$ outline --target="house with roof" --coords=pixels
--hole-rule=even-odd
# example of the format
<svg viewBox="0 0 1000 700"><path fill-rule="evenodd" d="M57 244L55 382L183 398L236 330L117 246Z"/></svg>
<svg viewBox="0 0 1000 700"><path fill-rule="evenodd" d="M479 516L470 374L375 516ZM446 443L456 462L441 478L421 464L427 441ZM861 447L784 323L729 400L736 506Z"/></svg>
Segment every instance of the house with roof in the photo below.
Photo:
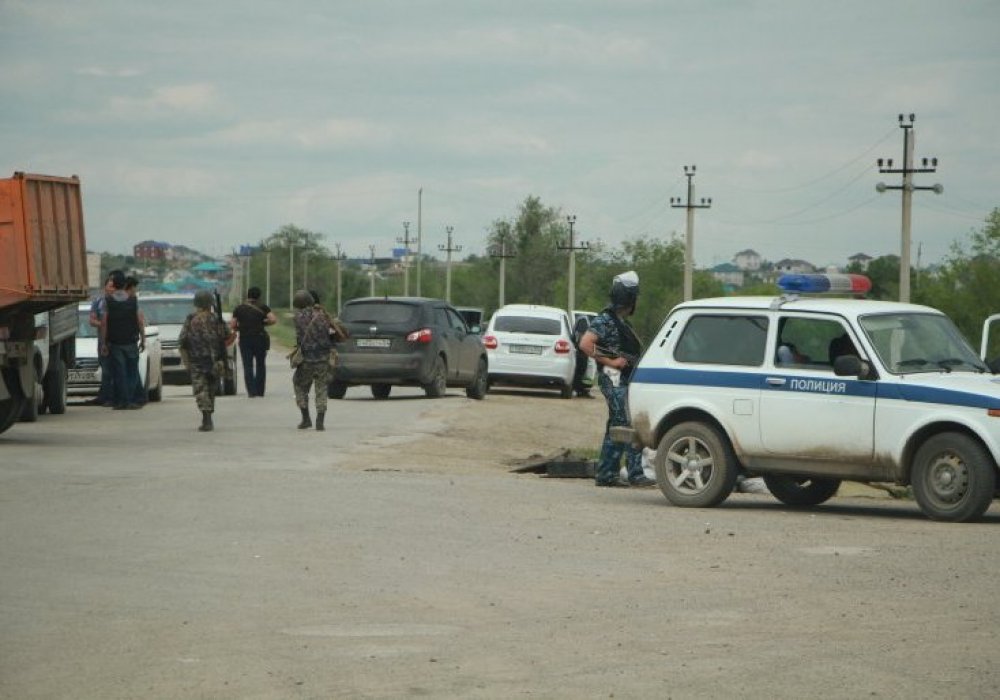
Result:
<svg viewBox="0 0 1000 700"><path fill-rule="evenodd" d="M733 259L733 264L741 270L755 272L761 268L762 260L761 256L755 251L751 249L747 249L736 253Z"/></svg>
<svg viewBox="0 0 1000 700"><path fill-rule="evenodd" d="M743 286L745 277L744 271L736 265L731 263L723 263L712 267L711 272L712 276L721 283L728 289L735 289Z"/></svg>
<svg viewBox="0 0 1000 700"><path fill-rule="evenodd" d="M807 261L799 259L788 259L786 258L774 263L774 271L780 274L803 274L812 273L816 270L815 266Z"/></svg>
<svg viewBox="0 0 1000 700"><path fill-rule="evenodd" d="M850 265L856 265L861 271L867 271L868 265L873 259L872 257L864 253L859 252L849 257L848 261Z"/></svg>

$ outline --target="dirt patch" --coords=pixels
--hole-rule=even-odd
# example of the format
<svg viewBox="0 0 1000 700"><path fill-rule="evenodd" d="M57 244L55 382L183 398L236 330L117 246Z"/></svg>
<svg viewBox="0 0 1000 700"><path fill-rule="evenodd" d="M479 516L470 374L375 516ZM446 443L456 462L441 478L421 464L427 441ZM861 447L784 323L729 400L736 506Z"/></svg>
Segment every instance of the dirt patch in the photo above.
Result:
<svg viewBox="0 0 1000 700"><path fill-rule="evenodd" d="M404 446L377 446L372 459L392 459L394 467L441 473L481 473L487 471L510 471L517 463L533 455L546 455L562 450L573 452L599 450L607 417L606 405L602 398L562 400L555 392L520 392L493 391L482 401L454 398L439 402L427 401L423 418L432 423L440 422L449 426L407 441ZM455 401L463 402L456 411Z"/></svg>

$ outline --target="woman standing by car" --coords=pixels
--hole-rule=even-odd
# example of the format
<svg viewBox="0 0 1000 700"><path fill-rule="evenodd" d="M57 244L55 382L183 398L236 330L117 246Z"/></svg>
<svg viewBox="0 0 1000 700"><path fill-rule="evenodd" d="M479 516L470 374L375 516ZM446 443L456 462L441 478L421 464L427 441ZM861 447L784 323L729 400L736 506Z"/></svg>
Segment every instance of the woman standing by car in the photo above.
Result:
<svg viewBox="0 0 1000 700"><path fill-rule="evenodd" d="M312 294L306 290L298 290L293 297L293 304L296 309L295 320L297 347L292 356L294 365L293 384L296 403L303 417L297 427L302 430L313 426L309 410L309 390L314 387L316 407L316 430L321 431L325 429L324 422L327 404L330 367L330 356L333 346L331 335L333 330L328 314L314 302Z"/></svg>

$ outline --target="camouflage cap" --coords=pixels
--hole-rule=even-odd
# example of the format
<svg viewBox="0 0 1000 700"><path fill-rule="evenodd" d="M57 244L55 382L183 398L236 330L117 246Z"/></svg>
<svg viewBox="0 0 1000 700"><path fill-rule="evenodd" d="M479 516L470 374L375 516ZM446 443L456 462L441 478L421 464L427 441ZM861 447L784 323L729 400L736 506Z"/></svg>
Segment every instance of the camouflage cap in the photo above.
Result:
<svg viewBox="0 0 1000 700"><path fill-rule="evenodd" d="M196 307L204 309L211 309L214 301L212 293L208 291L203 290L197 292L194 296L193 302Z"/></svg>

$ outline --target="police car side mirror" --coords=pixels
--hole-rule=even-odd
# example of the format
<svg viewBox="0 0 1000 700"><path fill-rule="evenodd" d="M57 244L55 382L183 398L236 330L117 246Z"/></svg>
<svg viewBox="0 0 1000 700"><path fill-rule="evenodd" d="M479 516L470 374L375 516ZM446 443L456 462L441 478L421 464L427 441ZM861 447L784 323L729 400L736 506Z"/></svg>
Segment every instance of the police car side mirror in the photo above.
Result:
<svg viewBox="0 0 1000 700"><path fill-rule="evenodd" d="M835 359L833 367L835 375L857 377L867 376L869 370L868 363L863 361L855 355L840 355Z"/></svg>

